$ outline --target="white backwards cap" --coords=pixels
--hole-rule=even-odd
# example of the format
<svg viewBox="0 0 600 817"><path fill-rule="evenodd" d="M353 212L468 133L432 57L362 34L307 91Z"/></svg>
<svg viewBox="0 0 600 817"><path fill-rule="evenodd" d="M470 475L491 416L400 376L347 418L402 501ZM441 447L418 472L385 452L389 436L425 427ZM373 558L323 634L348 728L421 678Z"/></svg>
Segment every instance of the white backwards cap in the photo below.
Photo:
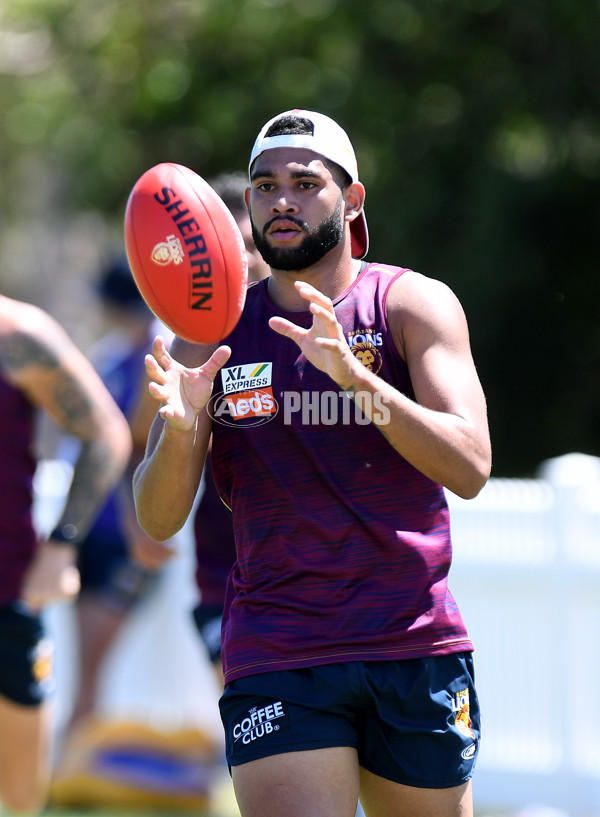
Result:
<svg viewBox="0 0 600 817"><path fill-rule="evenodd" d="M294 109L279 114L268 121L261 130L253 146L249 164L249 171L257 156L270 149L285 147L308 149L337 164L347 172L353 182L358 182L358 167L354 150L347 134L334 120L320 113L304 110ZM350 223L352 257L363 258L368 251L368 232L364 210ZM272 136L266 134L276 121L287 116L293 116L309 120L312 125L312 133L292 134L284 134Z"/></svg>

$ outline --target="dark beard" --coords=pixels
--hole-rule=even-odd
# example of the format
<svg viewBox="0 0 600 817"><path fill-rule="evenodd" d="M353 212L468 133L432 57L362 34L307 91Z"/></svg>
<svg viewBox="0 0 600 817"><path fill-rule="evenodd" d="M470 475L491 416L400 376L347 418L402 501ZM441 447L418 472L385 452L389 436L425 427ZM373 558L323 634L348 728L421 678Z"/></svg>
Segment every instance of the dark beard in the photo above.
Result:
<svg viewBox="0 0 600 817"><path fill-rule="evenodd" d="M342 201L340 200L335 211L314 230L310 232L306 223L288 216L286 220L292 221L304 230L305 236L300 246L293 248L272 247L268 242L264 234L259 232L252 221L252 235L256 246L266 263L273 269L287 271L300 271L312 266L322 259L324 255L339 244L343 237L344 224L342 216ZM272 221L265 225L265 231L271 225Z"/></svg>

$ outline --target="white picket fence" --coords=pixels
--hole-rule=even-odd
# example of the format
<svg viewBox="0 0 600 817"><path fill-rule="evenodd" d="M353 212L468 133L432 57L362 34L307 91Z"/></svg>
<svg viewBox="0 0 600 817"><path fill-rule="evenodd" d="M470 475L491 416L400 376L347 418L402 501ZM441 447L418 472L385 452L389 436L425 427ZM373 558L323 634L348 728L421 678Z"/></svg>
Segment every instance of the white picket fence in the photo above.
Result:
<svg viewBox="0 0 600 817"><path fill-rule="evenodd" d="M518 810L535 803L561 809L574 817L600 813L600 459L574 454L544 463L536 480L492 479L476 500L466 501L448 495L453 523L454 559L450 583L475 645L476 679L482 711L482 743L474 784L477 808Z"/></svg>
<svg viewBox="0 0 600 817"><path fill-rule="evenodd" d="M538 479L492 479L475 500L464 501L449 493L455 556L449 581L474 643L477 686L481 703L483 740L474 781L476 808L480 814L499 810L515 814L533 808L562 810L571 817L600 816L600 551L600 459L574 453L542 464ZM218 732L217 689L190 622L189 609L194 600L193 555L189 530L184 529L177 542L181 555L169 566L156 592L132 616L113 651L106 671L99 707L109 717L133 717L158 727L196 724ZM67 719L75 681L71 610L63 606L49 611L48 620L57 640L58 695L58 729ZM40 479L39 515L41 528L49 526L60 481L55 471L51 480Z"/></svg>

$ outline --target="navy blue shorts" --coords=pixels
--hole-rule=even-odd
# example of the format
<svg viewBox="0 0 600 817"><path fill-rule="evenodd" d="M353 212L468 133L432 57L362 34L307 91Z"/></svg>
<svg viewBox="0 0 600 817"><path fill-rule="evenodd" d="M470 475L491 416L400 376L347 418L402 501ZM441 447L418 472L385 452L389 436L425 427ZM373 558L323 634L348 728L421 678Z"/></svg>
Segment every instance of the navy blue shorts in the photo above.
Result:
<svg viewBox="0 0 600 817"><path fill-rule="evenodd" d="M199 605L193 609L194 622L206 649L209 658L212 663L215 663L221 659L221 633L223 610L223 606L210 605L206 607Z"/></svg>
<svg viewBox="0 0 600 817"><path fill-rule="evenodd" d="M10 605L0 606L0 695L15 703L27 706L38 706L54 689L53 659L54 655L53 643L46 636L40 616L27 610L20 601Z"/></svg>
<svg viewBox="0 0 600 817"><path fill-rule="evenodd" d="M227 760L233 766L273 754L329 747L348 746L356 748L360 766L376 775L406 785L425 788L447 788L460 785L472 777L480 741L480 721L471 652L409 660L338 663L295 670L270 672L238 679L228 684L220 701L221 716L225 729Z"/></svg>

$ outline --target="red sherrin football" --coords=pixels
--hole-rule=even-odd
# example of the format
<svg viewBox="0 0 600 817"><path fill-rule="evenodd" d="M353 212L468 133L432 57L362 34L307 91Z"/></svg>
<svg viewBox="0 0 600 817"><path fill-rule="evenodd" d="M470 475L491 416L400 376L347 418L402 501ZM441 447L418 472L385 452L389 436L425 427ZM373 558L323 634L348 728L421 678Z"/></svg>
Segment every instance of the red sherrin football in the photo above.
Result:
<svg viewBox="0 0 600 817"><path fill-rule="evenodd" d="M247 259L242 236L232 215L218 195L204 179L187 167L173 163L161 163L146 171L135 184L128 199L125 216L125 246L134 279L147 305L176 335L193 342L207 344L216 342L228 335L238 322L245 300L247 280Z"/></svg>

